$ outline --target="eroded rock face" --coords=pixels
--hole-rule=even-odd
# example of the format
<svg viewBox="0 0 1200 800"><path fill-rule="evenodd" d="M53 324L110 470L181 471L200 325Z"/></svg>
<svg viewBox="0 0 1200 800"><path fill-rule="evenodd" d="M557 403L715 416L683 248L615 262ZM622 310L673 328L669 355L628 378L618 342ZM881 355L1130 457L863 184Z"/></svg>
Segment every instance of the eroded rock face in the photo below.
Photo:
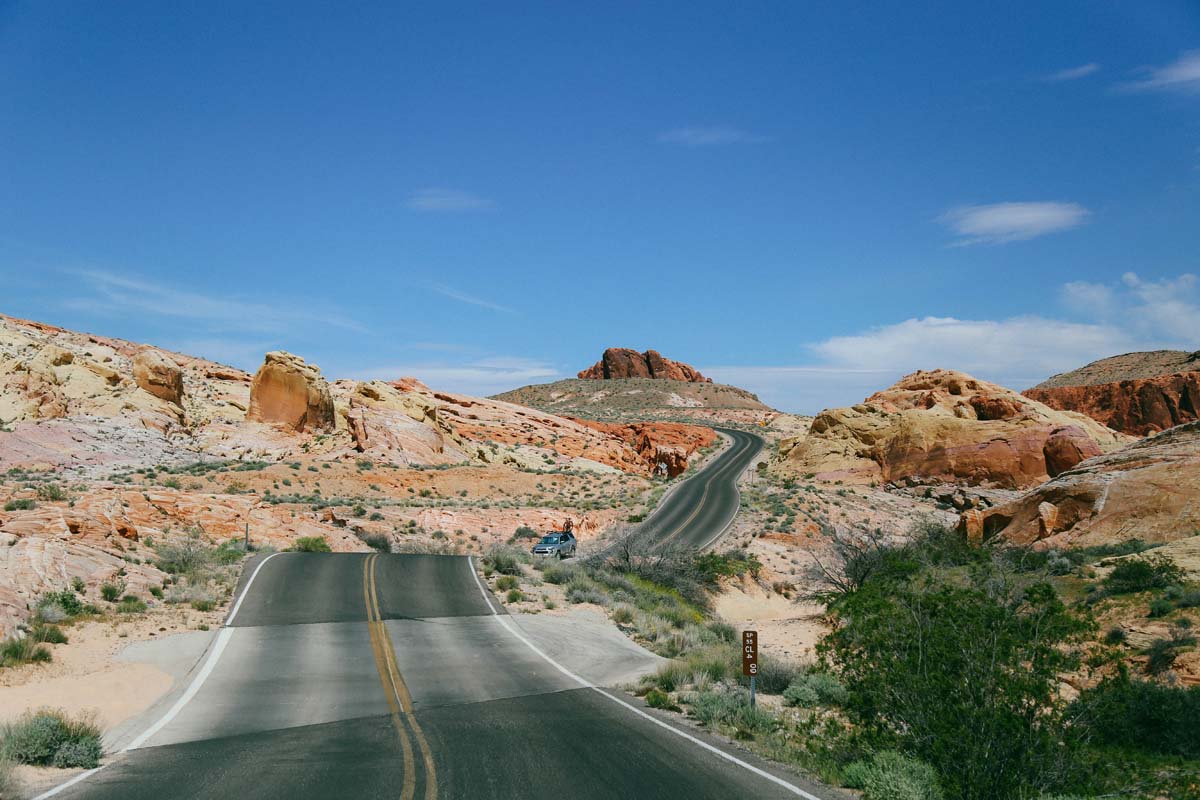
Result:
<svg viewBox="0 0 1200 800"><path fill-rule="evenodd" d="M579 379L612 379L641 378L662 379L701 383L711 383L711 379L705 377L699 371L687 364L666 359L656 350L648 350L642 353L626 348L608 348L604 353L601 360L591 367L578 373Z"/></svg>
<svg viewBox="0 0 1200 800"><path fill-rule="evenodd" d="M144 349L136 354L132 360L132 370L135 381L140 388L161 399L182 407L184 392L183 374L179 366L162 352L154 349Z"/></svg>
<svg viewBox="0 0 1200 800"><path fill-rule="evenodd" d="M328 385L316 366L307 364L301 357L282 351L267 353L264 363L255 375L251 387L250 406L246 417L248 421L283 423L296 432L333 431L336 426L334 403Z"/></svg>
<svg viewBox="0 0 1200 800"><path fill-rule="evenodd" d="M1121 446L1128 439L1081 414L1054 410L1004 388L952 370L913 373L854 407L822 411L814 420L807 435L786 439L779 446L784 471L861 483L903 481L960 483L1007 488L1027 488L1078 464L1081 460Z"/></svg>
<svg viewBox="0 0 1200 800"><path fill-rule="evenodd" d="M1028 389L1024 392L1025 396L1057 409L1081 412L1113 429L1132 435L1144 436L1187 422L1200 419L1200 372L1194 371L1142 379L1133 379L1094 385Z"/></svg>
<svg viewBox="0 0 1200 800"><path fill-rule="evenodd" d="M681 474L687 469L690 457L698 450L716 442L718 436L712 429L700 426L677 423L650 422L627 424L606 423L582 419L576 419L579 424L616 436L634 446L651 472L662 469L671 477Z"/></svg>
<svg viewBox="0 0 1200 800"><path fill-rule="evenodd" d="M1015 499L992 508L967 512L960 517L959 530L972 541L980 542L997 537L1013 543L1056 548L1105 544L1136 538L1151 542L1167 542L1192 536L1200 524L1200 422L1191 422L1136 442L1124 448L1089 459Z"/></svg>

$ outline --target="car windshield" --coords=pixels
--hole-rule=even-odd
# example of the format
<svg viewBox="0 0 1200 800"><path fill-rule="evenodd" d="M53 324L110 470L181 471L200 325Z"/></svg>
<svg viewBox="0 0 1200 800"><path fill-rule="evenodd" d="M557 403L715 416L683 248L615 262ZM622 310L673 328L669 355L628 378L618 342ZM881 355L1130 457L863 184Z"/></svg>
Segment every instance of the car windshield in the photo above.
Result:
<svg viewBox="0 0 1200 800"><path fill-rule="evenodd" d="M559 543L559 537L556 535L548 535L543 537L540 541L541 544L555 544Z"/></svg>

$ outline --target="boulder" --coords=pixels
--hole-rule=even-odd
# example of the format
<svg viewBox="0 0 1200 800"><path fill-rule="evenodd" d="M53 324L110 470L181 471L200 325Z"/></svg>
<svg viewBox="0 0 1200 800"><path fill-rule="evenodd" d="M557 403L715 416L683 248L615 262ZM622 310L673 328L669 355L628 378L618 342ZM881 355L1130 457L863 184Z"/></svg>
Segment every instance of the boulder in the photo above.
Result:
<svg viewBox="0 0 1200 800"><path fill-rule="evenodd" d="M184 392L183 375L180 366L159 350L148 348L138 352L132 360L132 368L134 379L138 387L160 399L182 407Z"/></svg>
<svg viewBox="0 0 1200 800"><path fill-rule="evenodd" d="M1195 501L1200 495L1200 421L1181 425L1113 451L1089 459L1012 500L990 508L962 514L958 530L971 541L984 541L997 537L1011 543L1056 548L1110 544L1133 538L1156 543L1188 538L1200 529L1200 508Z"/></svg>
<svg viewBox="0 0 1200 800"><path fill-rule="evenodd" d="M251 384L250 406L246 416L247 421L282 423L295 432L333 431L336 426L334 403L328 385L316 365L309 365L301 357L282 351L267 353L264 362L255 375Z"/></svg>

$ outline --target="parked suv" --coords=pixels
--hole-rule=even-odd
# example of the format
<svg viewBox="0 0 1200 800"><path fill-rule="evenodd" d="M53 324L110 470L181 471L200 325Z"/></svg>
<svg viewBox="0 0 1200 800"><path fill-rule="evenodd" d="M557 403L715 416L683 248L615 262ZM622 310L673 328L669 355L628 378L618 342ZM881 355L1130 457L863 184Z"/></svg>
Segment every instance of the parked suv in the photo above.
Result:
<svg viewBox="0 0 1200 800"><path fill-rule="evenodd" d="M556 556L561 559L574 556L576 548L576 538L569 532L554 532L543 536L532 548L532 553L536 556Z"/></svg>

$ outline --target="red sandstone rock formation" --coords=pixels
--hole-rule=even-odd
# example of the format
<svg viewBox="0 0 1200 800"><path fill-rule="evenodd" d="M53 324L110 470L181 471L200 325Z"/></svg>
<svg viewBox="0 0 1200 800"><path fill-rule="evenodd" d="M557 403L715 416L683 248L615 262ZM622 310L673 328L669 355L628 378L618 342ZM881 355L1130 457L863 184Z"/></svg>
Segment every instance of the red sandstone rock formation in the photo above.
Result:
<svg viewBox="0 0 1200 800"><path fill-rule="evenodd" d="M690 456L699 449L715 443L718 434L707 427L677 423L645 422L626 424L607 423L577 418L576 422L620 438L632 445L652 471L664 465L668 475L673 477L687 470Z"/></svg>
<svg viewBox="0 0 1200 800"><path fill-rule="evenodd" d="M1109 427L1127 434L1143 436L1200 418L1200 372L1193 371L1141 379L1132 379L1093 385L1034 388L1024 391L1024 395L1053 408L1083 413Z"/></svg>
<svg viewBox="0 0 1200 800"><path fill-rule="evenodd" d="M578 373L579 379L611 379L636 378L665 379L701 383L712 383L711 379L704 376L697 370L689 365L667 359L655 350L648 350L642 353L626 348L608 348L604 353L601 360L591 367Z"/></svg>
<svg viewBox="0 0 1200 800"><path fill-rule="evenodd" d="M335 409L328 385L317 367L308 364L300 357L281 351L266 354L264 363L254 377L251 388L250 407L245 418L249 421L268 422L282 422L297 432L314 431L332 431L335 426Z"/></svg>

